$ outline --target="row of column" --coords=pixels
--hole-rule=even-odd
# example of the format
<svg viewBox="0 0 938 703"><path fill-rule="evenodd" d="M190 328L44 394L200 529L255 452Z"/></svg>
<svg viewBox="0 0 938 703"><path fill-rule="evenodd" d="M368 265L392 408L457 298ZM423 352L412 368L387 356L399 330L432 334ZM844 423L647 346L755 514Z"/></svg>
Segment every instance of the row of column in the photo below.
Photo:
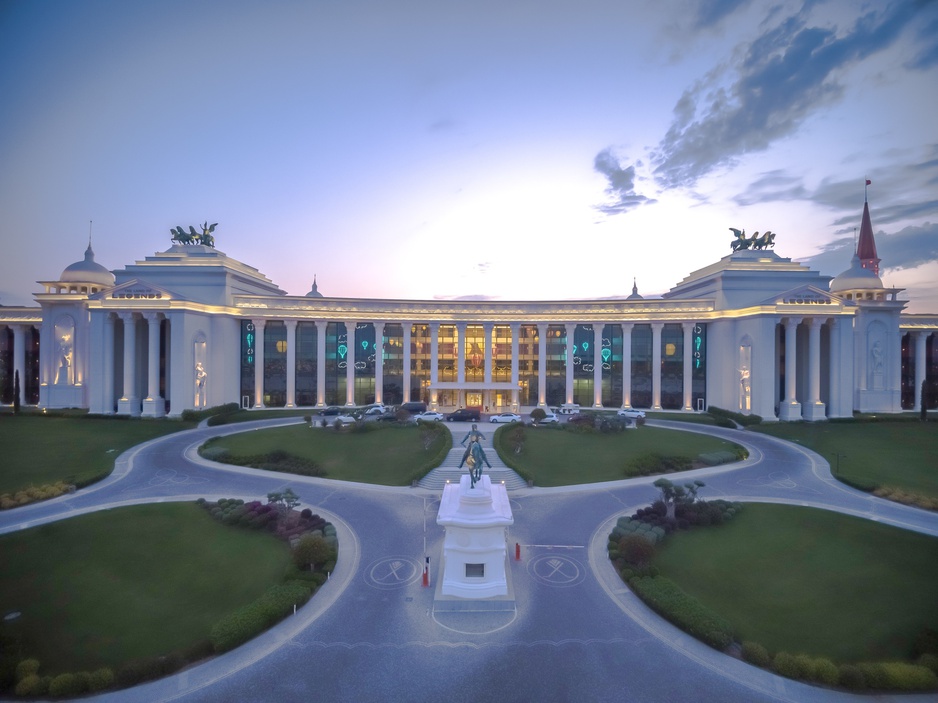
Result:
<svg viewBox="0 0 938 703"><path fill-rule="evenodd" d="M810 421L824 419L826 415L826 408L820 397L820 376L821 370L820 333L826 318L816 317L799 318L790 316L783 321L785 332L785 397L779 405L779 420L790 421L801 419ZM807 399L803 405L796 398L797 378L797 326L803 322L808 330ZM831 349L831 359L840 358Z"/></svg>
<svg viewBox="0 0 938 703"><path fill-rule="evenodd" d="M652 410L661 409L662 322L651 323L652 335ZM267 320L254 318L255 336L255 407L263 407L264 387L264 331ZM683 322L683 410L692 411L692 344L693 322ZM297 320L285 320L286 333L287 373L286 408L295 407L295 357ZM538 406L546 406L547 335L550 323L538 323ZM623 332L623 407L631 407L631 334L635 323L619 323ZM602 408L602 334L605 323L594 323L594 407ZM519 375L518 359L520 323L511 323L511 365L512 404L517 407ZM491 341L494 323L483 323L485 365L484 385L492 385L492 348ZM468 323L461 322L456 325L460 342L457 346L457 384L465 384L465 334ZM430 322L429 326L431 345L431 384L438 378L439 322ZM411 323L401 323L403 331L403 367L408 380L411 366ZM375 402L383 402L383 353L377 353L375 367ZM317 406L323 406L325 395L325 363L317 364ZM325 359L326 321L317 321L317 359ZM347 365L346 405L354 405L354 364ZM566 363L566 403L573 404L574 364ZM574 333L577 323L566 323L566 359L573 360ZM346 321L347 347L354 350L356 322ZM383 340L384 322L374 322L376 340ZM403 403L410 400L410 380L403 384ZM431 404L435 407L437 399L436 391L432 389Z"/></svg>
<svg viewBox="0 0 938 703"><path fill-rule="evenodd" d="M159 395L160 325L165 316L155 312L140 313L140 317L147 322L147 395L142 400L137 394L137 313L124 312L117 314L123 324L123 392L117 403L117 413L134 416L159 417L165 415L165 399ZM104 361L103 396L107 399L105 412L109 412L114 394L113 382L114 376L114 332L115 318L108 314L105 319L103 347L104 351Z"/></svg>

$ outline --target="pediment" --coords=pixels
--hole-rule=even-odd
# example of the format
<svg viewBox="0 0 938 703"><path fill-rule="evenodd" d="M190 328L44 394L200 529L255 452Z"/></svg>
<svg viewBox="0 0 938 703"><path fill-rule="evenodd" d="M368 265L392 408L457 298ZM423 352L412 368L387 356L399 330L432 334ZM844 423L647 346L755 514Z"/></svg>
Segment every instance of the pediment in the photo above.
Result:
<svg viewBox="0 0 938 703"><path fill-rule="evenodd" d="M839 306L843 304L842 300L829 292L811 285L804 285L774 295L762 301L761 305L796 305L801 306L824 305L834 305Z"/></svg>
<svg viewBox="0 0 938 703"><path fill-rule="evenodd" d="M131 301L135 300L160 301L179 299L181 296L167 289L139 279L134 279L91 296L91 298L103 301Z"/></svg>

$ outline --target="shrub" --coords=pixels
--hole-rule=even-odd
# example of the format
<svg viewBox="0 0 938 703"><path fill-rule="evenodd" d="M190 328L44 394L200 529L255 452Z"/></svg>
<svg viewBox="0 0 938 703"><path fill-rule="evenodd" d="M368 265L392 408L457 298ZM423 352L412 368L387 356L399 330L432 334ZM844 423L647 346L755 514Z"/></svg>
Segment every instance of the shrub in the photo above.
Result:
<svg viewBox="0 0 938 703"><path fill-rule="evenodd" d="M20 681L28 676L37 675L40 667L40 663L37 659L31 658L19 662L16 667L15 674L16 681Z"/></svg>
<svg viewBox="0 0 938 703"><path fill-rule="evenodd" d="M783 651L776 654L772 663L772 669L779 675L794 679L802 678L802 669L798 661L795 656Z"/></svg>
<svg viewBox="0 0 938 703"><path fill-rule="evenodd" d="M938 675L938 655L929 653L921 655L916 661L916 664L927 667Z"/></svg>
<svg viewBox="0 0 938 703"><path fill-rule="evenodd" d="M221 653L234 648L252 638L292 612L294 607L304 604L313 592L308 585L296 582L272 586L257 600L241 608L225 617L212 628L211 639L216 652Z"/></svg>
<svg viewBox="0 0 938 703"><path fill-rule="evenodd" d="M931 690L938 687L938 676L931 670L924 666L902 662L877 662L860 664L857 667L862 671L868 687L883 690L915 691L920 690Z"/></svg>
<svg viewBox="0 0 938 703"><path fill-rule="evenodd" d="M84 677L74 673L63 673L53 678L49 686L49 695L56 697L73 697L85 692L86 690Z"/></svg>
<svg viewBox="0 0 938 703"><path fill-rule="evenodd" d="M44 695L47 691L47 687L45 686L42 678L36 674L29 674L19 680L15 687L14 692L17 696L37 696Z"/></svg>
<svg viewBox="0 0 938 703"><path fill-rule="evenodd" d="M745 661L759 667L767 668L773 662L766 648L761 644L749 641L744 641L742 645L742 656Z"/></svg>
<svg viewBox="0 0 938 703"><path fill-rule="evenodd" d="M145 681L161 677L164 673L160 660L155 657L147 657L131 660L126 662L120 667L116 673L116 679L120 687L124 688L132 686Z"/></svg>
<svg viewBox="0 0 938 703"><path fill-rule="evenodd" d="M292 554L294 562L299 569L309 569L316 564L322 564L331 558L332 554L332 550L323 537L319 535L302 535L293 550Z"/></svg>
<svg viewBox="0 0 938 703"><path fill-rule="evenodd" d="M839 679L839 671L837 666L827 658L819 658L814 660L814 669L813 680L821 684L829 686L837 686Z"/></svg>
<svg viewBox="0 0 938 703"><path fill-rule="evenodd" d="M91 692L97 692L105 690L113 686L115 681L115 677L113 671L109 668L100 668L88 674L88 690Z"/></svg>
<svg viewBox="0 0 938 703"><path fill-rule="evenodd" d="M674 582L666 578L649 576L631 579L630 585L641 598L653 609L687 632L713 647L721 650L726 648L733 640L732 629L728 622L680 589Z"/></svg>
<svg viewBox="0 0 938 703"><path fill-rule="evenodd" d="M624 558L626 562L634 566L639 566L647 564L654 556L656 550L654 544L644 536L636 534L632 534L624 536L620 539L617 546L619 554Z"/></svg>
<svg viewBox="0 0 938 703"><path fill-rule="evenodd" d="M867 687L864 675L856 665L844 664L839 667L839 683L842 687L853 690L861 690Z"/></svg>

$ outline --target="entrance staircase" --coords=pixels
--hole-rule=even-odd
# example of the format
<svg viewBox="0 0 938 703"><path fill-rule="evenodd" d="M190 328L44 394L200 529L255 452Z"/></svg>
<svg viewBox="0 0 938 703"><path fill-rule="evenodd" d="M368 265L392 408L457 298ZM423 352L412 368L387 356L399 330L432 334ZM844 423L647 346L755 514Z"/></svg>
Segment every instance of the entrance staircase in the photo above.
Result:
<svg viewBox="0 0 938 703"><path fill-rule="evenodd" d="M454 437L454 445L440 466L433 469L418 482L418 487L436 491L442 491L447 482L459 483L461 477L468 474L467 466L458 467L466 449L458 443L470 427L469 423L462 429L462 422L452 426L452 433ZM487 465L483 469L483 473L489 476L493 484L503 482L508 491L527 487L526 481L513 470L508 467L503 463L488 441L483 443L487 459L493 465L490 470ZM495 431L485 433L489 438Z"/></svg>

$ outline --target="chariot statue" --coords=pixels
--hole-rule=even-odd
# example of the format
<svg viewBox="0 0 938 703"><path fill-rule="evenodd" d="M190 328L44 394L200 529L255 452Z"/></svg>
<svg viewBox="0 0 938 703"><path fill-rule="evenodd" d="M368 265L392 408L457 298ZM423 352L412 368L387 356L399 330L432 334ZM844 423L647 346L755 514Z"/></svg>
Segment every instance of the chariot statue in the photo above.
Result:
<svg viewBox="0 0 938 703"><path fill-rule="evenodd" d="M755 250L763 250L774 246L774 242L776 234L768 230L761 236L757 230L750 238L746 237L745 231L731 227L729 228L734 234L735 238L731 243L731 247L733 252L750 249Z"/></svg>
<svg viewBox="0 0 938 703"><path fill-rule="evenodd" d="M188 233L182 226L178 226L170 230L172 236L171 241L184 245L195 244L199 244L215 248L214 239L212 235L218 223L214 223L209 226L207 220L201 225L202 233L197 232L194 227L189 226Z"/></svg>

